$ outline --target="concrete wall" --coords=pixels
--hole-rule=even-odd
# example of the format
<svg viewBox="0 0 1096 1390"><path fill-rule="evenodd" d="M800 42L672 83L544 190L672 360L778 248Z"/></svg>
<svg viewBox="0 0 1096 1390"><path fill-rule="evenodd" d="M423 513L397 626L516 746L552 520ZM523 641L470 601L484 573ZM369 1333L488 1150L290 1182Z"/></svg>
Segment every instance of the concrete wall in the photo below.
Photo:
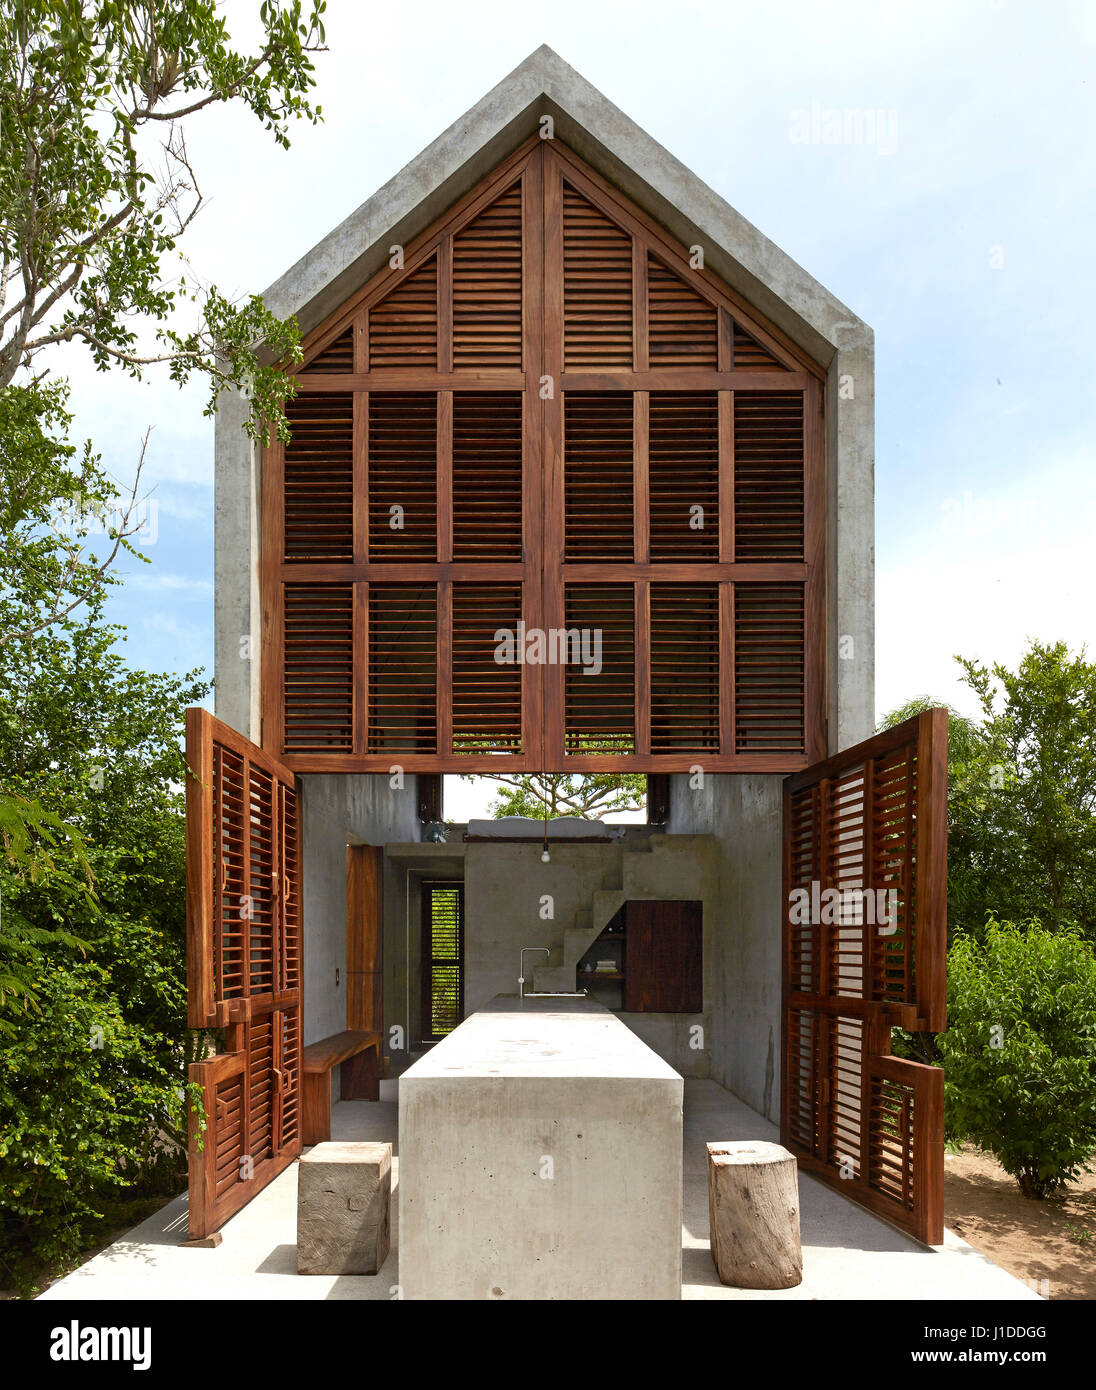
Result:
<svg viewBox="0 0 1096 1390"><path fill-rule="evenodd" d="M670 830L675 834L710 834L714 840L714 876L718 885L713 927L711 1005L711 1076L769 1118L778 1118L781 978L781 777L768 775L708 775L702 788L692 788L687 775L672 778Z"/></svg>
<svg viewBox="0 0 1096 1390"><path fill-rule="evenodd" d="M540 862L541 844L468 844L465 859L465 1012L468 1016L499 994L516 993L521 947L547 946L553 951L552 964L561 959L564 933L583 909L589 909L596 889L627 887L632 896L700 900L704 906L704 1012L699 1015L648 1013L619 1015L657 1054L686 1076L707 1076L710 1072L710 1043L713 1027L710 1003L717 978L714 960L718 894L713 843L688 837L677 841L660 835L657 851L596 845L551 845L551 863ZM544 960L543 955L526 956L527 980ZM541 918L541 896L552 897L553 918ZM618 864L627 865L623 885Z"/></svg>
<svg viewBox="0 0 1096 1390"><path fill-rule="evenodd" d="M391 789L387 776L358 774L301 776L301 805L304 923L304 1040L306 1044L346 1028L346 845L351 842L383 845L392 840L408 841L419 838L416 778L408 775L404 790ZM403 877L395 865L386 864L385 913L401 913ZM336 968L341 978L336 986Z"/></svg>

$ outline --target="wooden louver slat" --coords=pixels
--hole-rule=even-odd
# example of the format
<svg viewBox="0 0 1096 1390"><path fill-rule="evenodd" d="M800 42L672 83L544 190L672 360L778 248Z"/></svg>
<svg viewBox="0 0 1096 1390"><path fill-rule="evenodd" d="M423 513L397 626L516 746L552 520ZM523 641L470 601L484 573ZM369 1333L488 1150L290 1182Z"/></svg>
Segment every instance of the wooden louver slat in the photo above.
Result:
<svg viewBox="0 0 1096 1390"><path fill-rule="evenodd" d="M737 561L770 560L802 560L804 549L804 408L803 393L736 392L734 400L734 441L735 553Z"/></svg>
<svg viewBox="0 0 1096 1390"><path fill-rule="evenodd" d="M565 559L569 561L631 561L633 557L633 403L631 393L566 394L565 404L564 469L565 529Z"/></svg>
<svg viewBox="0 0 1096 1390"><path fill-rule="evenodd" d="M452 599L452 669L453 749L454 753L521 752L522 743L522 666L515 660L510 664L496 660L498 645L494 634L501 629L517 635L521 616L521 585L490 585L454 584Z"/></svg>
<svg viewBox="0 0 1096 1390"><path fill-rule="evenodd" d="M735 371L782 371L788 369L772 353L735 322L733 326L733 362Z"/></svg>
<svg viewBox="0 0 1096 1390"><path fill-rule="evenodd" d="M629 753L635 749L634 596L632 584L608 584L570 584L566 585L565 620L567 632L576 634L570 645L564 679L565 750L568 754ZM594 663L581 661L582 634L586 634L587 653L596 655L596 642L600 638L600 672Z"/></svg>
<svg viewBox="0 0 1096 1390"><path fill-rule="evenodd" d="M455 369L522 368L522 189L519 181L453 237L453 364Z"/></svg>
<svg viewBox="0 0 1096 1390"><path fill-rule="evenodd" d="M369 311L369 370L403 367L437 368L438 296L437 256L432 256L426 263L408 275L386 296Z"/></svg>
<svg viewBox="0 0 1096 1390"><path fill-rule="evenodd" d="M452 491L453 560L458 561L522 561L522 427L523 399L519 393L455 392L453 396Z"/></svg>
<svg viewBox="0 0 1096 1390"><path fill-rule="evenodd" d="M284 557L287 562L349 562L353 557L353 399L350 393L302 393L286 404L286 414L292 435L284 450Z"/></svg>
<svg viewBox="0 0 1096 1390"><path fill-rule="evenodd" d="M369 630L369 749L373 752L436 752L437 676L437 594L435 585L395 584L371 584L370 589Z"/></svg>
<svg viewBox="0 0 1096 1390"><path fill-rule="evenodd" d="M632 238L566 182L563 188L563 272L564 358L566 370L618 368L633 369Z"/></svg>
<svg viewBox="0 0 1096 1390"><path fill-rule="evenodd" d="M651 392L649 410L649 466L650 557L653 562L683 560L701 562L717 561L719 553L719 464L718 393Z"/></svg>
<svg viewBox="0 0 1096 1390"><path fill-rule="evenodd" d="M434 561L437 555L437 398L428 392L374 392L369 398L368 457L369 557L374 562L419 560Z"/></svg>
<svg viewBox="0 0 1096 1390"><path fill-rule="evenodd" d="M716 585L655 584L650 589L651 753L691 751L709 753L720 748L719 700L719 593Z"/></svg>
<svg viewBox="0 0 1096 1390"><path fill-rule="evenodd" d="M652 368L680 366L715 370L718 363L718 331L716 307L655 257L648 255L649 355Z"/></svg>
<svg viewBox="0 0 1096 1390"><path fill-rule="evenodd" d="M307 361L301 369L311 373L328 374L344 374L354 372L354 332L351 326L345 330L314 357Z"/></svg>
<svg viewBox="0 0 1096 1390"><path fill-rule="evenodd" d="M287 751L338 752L352 749L354 684L353 675L353 602L351 584L314 585L293 583L285 585L284 614L285 647L283 701L285 726L283 743Z"/></svg>
<svg viewBox="0 0 1096 1390"><path fill-rule="evenodd" d="M802 585L736 584L734 595L734 664L735 747L737 751L804 752L804 594Z"/></svg>

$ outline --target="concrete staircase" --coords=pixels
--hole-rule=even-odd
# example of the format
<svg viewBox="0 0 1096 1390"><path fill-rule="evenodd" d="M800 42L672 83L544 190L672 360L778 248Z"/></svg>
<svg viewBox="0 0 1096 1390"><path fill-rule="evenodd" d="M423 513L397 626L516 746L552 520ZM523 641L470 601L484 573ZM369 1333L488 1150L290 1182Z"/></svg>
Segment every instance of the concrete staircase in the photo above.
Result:
<svg viewBox="0 0 1096 1390"><path fill-rule="evenodd" d="M652 898L649 883L651 877L648 856L658 853L667 837L659 835L620 841L608 845L607 866L603 875L601 887L595 890L589 906L578 910L572 923L564 927L562 948L553 948L551 958L534 968L534 989L539 992L571 992L576 990L577 966L597 938L623 904L631 898ZM634 881L641 864L647 883L639 888ZM668 892L667 897L680 896L674 892Z"/></svg>

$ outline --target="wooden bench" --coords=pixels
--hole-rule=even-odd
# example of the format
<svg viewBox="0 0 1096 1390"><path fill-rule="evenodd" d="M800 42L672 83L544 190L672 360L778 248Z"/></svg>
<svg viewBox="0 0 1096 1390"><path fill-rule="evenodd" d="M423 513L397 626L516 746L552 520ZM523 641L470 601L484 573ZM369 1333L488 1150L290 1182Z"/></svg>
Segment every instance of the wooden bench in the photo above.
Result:
<svg viewBox="0 0 1096 1390"><path fill-rule="evenodd" d="M303 1049L303 1144L307 1146L328 1142L331 1138L331 1073L336 1065L340 1066L340 1093L343 1100L379 1100L381 1033L374 1031L348 1030L310 1044Z"/></svg>

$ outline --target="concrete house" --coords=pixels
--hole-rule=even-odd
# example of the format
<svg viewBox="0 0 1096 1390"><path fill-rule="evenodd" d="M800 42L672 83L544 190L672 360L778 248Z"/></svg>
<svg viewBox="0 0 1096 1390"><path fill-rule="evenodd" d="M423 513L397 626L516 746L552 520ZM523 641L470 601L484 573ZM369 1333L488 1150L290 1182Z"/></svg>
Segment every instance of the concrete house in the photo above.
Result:
<svg viewBox="0 0 1096 1390"><path fill-rule="evenodd" d="M208 1132L191 1158L191 1234L210 1233L330 1128L332 1098L365 1098L497 994L590 992L681 1075L715 1080L780 1128L801 1166L927 1243L942 1240L942 1072L891 1056L891 1028L943 1027L947 722L938 710L874 738L873 331L550 50L541 47L265 292L275 315L297 315L304 340L288 443L257 447L244 435L245 399L223 401L216 431L216 717L192 710L188 727L189 1022L224 1031L224 1051L193 1069L205 1096ZM543 771L644 773L650 781L648 825L472 823L438 835L444 774Z"/></svg>

